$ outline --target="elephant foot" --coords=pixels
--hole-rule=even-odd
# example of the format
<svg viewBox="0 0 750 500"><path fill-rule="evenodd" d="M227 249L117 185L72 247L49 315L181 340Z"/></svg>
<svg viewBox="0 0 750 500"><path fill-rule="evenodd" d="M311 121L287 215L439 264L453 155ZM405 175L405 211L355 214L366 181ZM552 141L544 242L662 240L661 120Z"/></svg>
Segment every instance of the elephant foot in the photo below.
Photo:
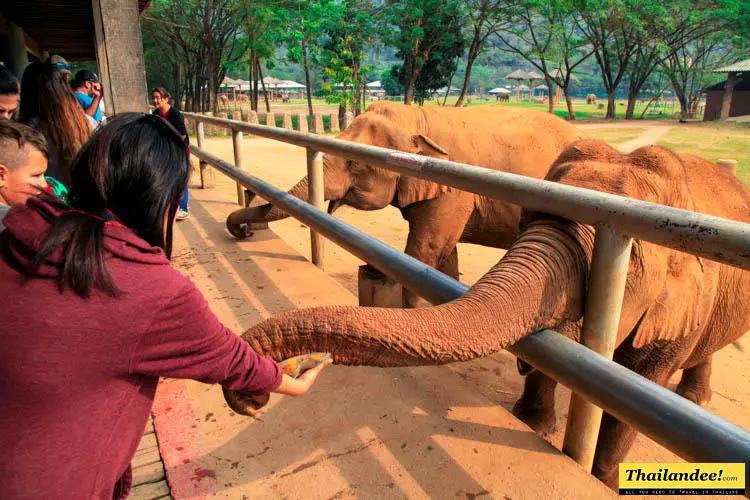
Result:
<svg viewBox="0 0 750 500"><path fill-rule="evenodd" d="M540 435L545 436L553 434L556 429L556 416L554 407L546 407L530 406L524 403L523 400L519 400L515 404L512 410L514 416L525 423Z"/></svg>
<svg viewBox="0 0 750 500"><path fill-rule="evenodd" d="M700 406L706 405L710 400L712 396L712 390L708 384L699 384L681 381L676 389L676 393Z"/></svg>
<svg viewBox="0 0 750 500"><path fill-rule="evenodd" d="M615 492L618 492L619 488L619 468L615 467L609 470L602 470L596 467L595 463L592 468L592 474L600 481L606 486Z"/></svg>

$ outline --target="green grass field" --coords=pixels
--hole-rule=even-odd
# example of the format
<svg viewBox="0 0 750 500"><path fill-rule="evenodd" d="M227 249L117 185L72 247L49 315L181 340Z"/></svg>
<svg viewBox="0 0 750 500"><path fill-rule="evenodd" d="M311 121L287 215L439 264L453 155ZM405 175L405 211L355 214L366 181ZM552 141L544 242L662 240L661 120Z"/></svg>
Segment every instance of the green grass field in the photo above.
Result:
<svg viewBox="0 0 750 500"><path fill-rule="evenodd" d="M658 143L679 152L695 153L709 160L715 161L719 159L733 159L738 161L737 177L750 186L750 123L724 123L710 122L708 123L686 124L678 124Z"/></svg>
<svg viewBox="0 0 750 500"><path fill-rule="evenodd" d="M573 108L577 119L582 121L604 119L606 108L606 101L601 101L597 104L587 104L581 99L573 99ZM467 106L508 106L547 111L548 107L547 103L541 104L526 101L522 102L499 102L494 99L484 99L470 98L467 102ZM270 105L273 112L278 113L288 112L293 113L307 112L307 101L303 99L291 99L289 103L284 103L280 101L272 101ZM671 119L679 109L670 105L665 106L661 105L657 107L651 106L647 114L642 117L645 119ZM329 103L321 99L313 99L313 109L325 113L335 112L338 105ZM249 109L249 103L238 103L230 102L227 109L220 110L230 112L241 109ZM626 101L620 99L617 103L616 118L624 118L626 107ZM564 101L555 107L555 114L566 119L568 114L566 105ZM637 105L635 109L635 117L639 118L645 106ZM427 105L442 105L442 99L425 101ZM450 96L446 105L455 104L456 96ZM265 104L261 100L259 113L265 113ZM599 105L604 105L600 110ZM372 103L368 100L367 105Z"/></svg>

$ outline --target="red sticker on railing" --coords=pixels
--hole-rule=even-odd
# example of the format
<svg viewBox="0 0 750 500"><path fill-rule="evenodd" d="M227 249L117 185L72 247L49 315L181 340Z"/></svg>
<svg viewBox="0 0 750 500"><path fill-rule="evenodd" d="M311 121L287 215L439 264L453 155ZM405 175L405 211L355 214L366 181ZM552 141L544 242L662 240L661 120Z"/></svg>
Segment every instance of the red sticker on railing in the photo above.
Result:
<svg viewBox="0 0 750 500"><path fill-rule="evenodd" d="M403 165L405 163L420 169L425 165L426 161L425 157L413 154L407 153L397 152L387 154L386 159L387 164L399 165Z"/></svg>

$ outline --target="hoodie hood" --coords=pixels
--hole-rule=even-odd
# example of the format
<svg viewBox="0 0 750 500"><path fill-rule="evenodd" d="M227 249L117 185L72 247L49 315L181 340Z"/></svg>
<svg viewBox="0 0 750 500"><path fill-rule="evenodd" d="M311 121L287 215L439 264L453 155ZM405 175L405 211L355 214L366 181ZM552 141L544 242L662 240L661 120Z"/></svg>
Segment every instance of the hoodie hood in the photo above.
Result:
<svg viewBox="0 0 750 500"><path fill-rule="evenodd" d="M14 264L19 267L27 274L39 276L53 277L58 275L64 254L62 247L56 251L37 269L33 269L32 263L53 220L71 208L64 205L40 198L30 198L25 206L13 206L4 219L5 230L0 235L0 253L10 257ZM108 259L115 259L147 265L169 265L169 261L162 249L151 245L136 235L134 231L118 222L112 221L101 221L104 225L105 245Z"/></svg>

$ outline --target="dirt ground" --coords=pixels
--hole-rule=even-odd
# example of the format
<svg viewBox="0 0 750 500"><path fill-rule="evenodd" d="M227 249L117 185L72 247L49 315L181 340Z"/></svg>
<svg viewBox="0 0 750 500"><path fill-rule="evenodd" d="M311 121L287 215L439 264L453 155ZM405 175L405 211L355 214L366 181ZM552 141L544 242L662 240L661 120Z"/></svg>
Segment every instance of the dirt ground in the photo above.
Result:
<svg viewBox="0 0 750 500"><path fill-rule="evenodd" d="M750 348L750 341L747 337L740 342L740 349L731 345L715 355L713 381L713 399L707 404L707 409L746 429L750 429ZM305 153L303 149L264 139L248 138L243 143L243 153L248 171L281 188L289 188L305 174ZM482 388L482 393L509 410L521 392L523 379L517 374L514 357L505 352L492 357L470 362L451 365L452 369L465 379ZM395 208L389 207L380 211L366 212L344 207L335 213L337 217L399 250L404 250L408 226ZM468 244L459 244L459 259L462 282L471 285L502 257L504 251ZM326 271L352 293L357 294L357 269L363 262L329 242L326 249ZM310 259L309 232L300 222L291 218L271 224L271 229L301 254ZM640 436L626 460L642 462L670 462L682 460L644 436ZM557 431L547 438L555 447L561 447L565 427L570 391L562 386L557 392ZM663 133L663 123L644 122L638 126L643 129L642 134L634 138L629 133L621 145L623 150L659 138ZM233 159L231 139L208 138L207 150L229 161ZM218 173L219 188L234 192L234 185ZM598 129L593 124L580 127L582 135L596 135ZM671 382L672 389L679 379L679 372Z"/></svg>

